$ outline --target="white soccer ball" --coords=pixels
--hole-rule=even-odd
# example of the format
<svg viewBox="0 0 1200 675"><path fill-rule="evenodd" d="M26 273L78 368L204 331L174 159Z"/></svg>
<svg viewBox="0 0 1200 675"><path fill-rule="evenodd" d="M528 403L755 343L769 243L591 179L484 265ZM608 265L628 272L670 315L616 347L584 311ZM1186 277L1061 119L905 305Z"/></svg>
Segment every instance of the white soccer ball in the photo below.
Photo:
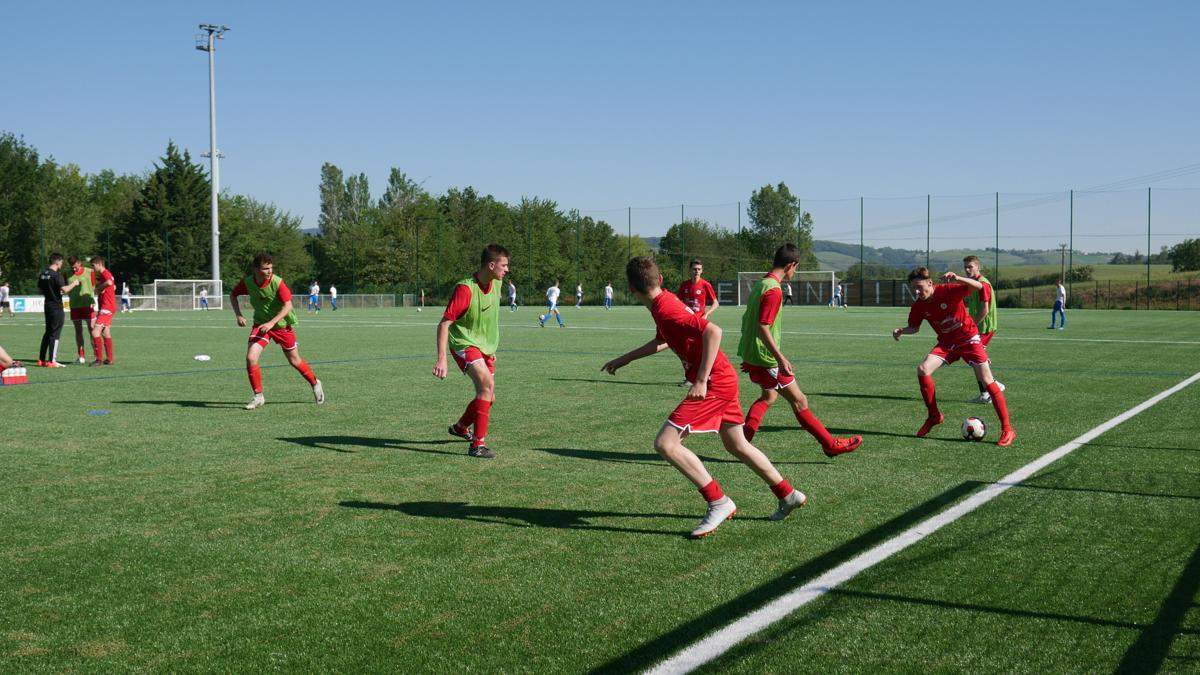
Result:
<svg viewBox="0 0 1200 675"><path fill-rule="evenodd" d="M84 356L79 356L76 361L77 364L85 364L86 361Z"/></svg>
<svg viewBox="0 0 1200 675"><path fill-rule="evenodd" d="M422 308L417 306L416 311L421 312L422 310Z"/></svg>
<svg viewBox="0 0 1200 675"><path fill-rule="evenodd" d="M206 362L211 360L211 356L204 354L199 354L194 356L194 360L202 362Z"/></svg>
<svg viewBox="0 0 1200 675"><path fill-rule="evenodd" d="M969 441L976 442L983 440L987 432L987 428L984 421L976 417L969 417L962 423L961 432L964 439Z"/></svg>

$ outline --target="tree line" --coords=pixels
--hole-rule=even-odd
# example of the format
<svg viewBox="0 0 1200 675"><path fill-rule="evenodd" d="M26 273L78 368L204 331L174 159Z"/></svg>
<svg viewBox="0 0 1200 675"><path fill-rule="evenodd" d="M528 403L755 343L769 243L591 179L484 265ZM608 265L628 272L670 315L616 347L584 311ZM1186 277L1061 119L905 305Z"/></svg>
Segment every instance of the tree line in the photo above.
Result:
<svg viewBox="0 0 1200 675"><path fill-rule="evenodd" d="M511 250L511 277L529 298L556 279L569 289L578 282L592 295L609 282L620 290L627 257L655 253L646 241L543 197L524 197L511 205L468 186L434 194L394 167L381 191L374 195L365 173L349 173L327 162L319 171L320 210L316 231L303 231L301 218L251 196L223 191L219 199L222 279L228 288L244 275L256 251L272 251L279 273L299 288L313 278L346 292L388 293L424 291L436 299L475 268L479 251L489 242L499 242ZM207 169L172 142L147 172L123 175L110 170L86 175L78 166L43 156L20 136L0 132L0 273L18 294L32 292L47 255L53 251L80 256L103 255L120 280L129 282L135 294L155 278L205 279L210 276L210 185ZM817 267L812 251L812 217L799 209L799 200L783 182L755 190L748 201L749 227L735 233L694 218L672 225L659 242L658 256L669 286L683 280L692 257L703 258L709 277L733 279L737 271L765 269L776 246L788 240L797 243L809 268Z"/></svg>

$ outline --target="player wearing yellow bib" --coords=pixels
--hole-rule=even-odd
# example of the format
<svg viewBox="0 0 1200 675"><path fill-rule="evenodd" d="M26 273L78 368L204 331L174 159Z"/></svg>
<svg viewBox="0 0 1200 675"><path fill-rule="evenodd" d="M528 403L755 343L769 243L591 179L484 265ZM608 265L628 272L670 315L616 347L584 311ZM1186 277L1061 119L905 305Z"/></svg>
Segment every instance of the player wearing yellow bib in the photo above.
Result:
<svg viewBox="0 0 1200 675"><path fill-rule="evenodd" d="M998 318L997 305L993 287L988 279L981 272L981 262L978 256L970 255L963 259L964 269L967 276L981 283L983 288L973 292L965 298L964 302L970 315L977 325L982 345L986 348L998 328ZM991 395L986 384L982 380L977 378L977 384L980 392L978 396L969 400L969 402L982 404L991 403ZM1002 392L1007 388L997 380L996 382Z"/></svg>
<svg viewBox="0 0 1200 675"><path fill-rule="evenodd" d="M743 319L739 349L743 371L749 374L751 380L762 388L760 398L753 403L747 413L744 432L748 440L753 438L767 411L780 394L790 403L795 417L802 427L818 440L825 454L830 457L853 451L862 444L862 437L834 438L808 407L807 399L796 382L791 364L782 353L780 343L781 332L779 310L783 303L782 283L792 279L799 264L799 253L796 246L789 243L779 247L775 253L771 271L756 283L750 291Z"/></svg>
<svg viewBox="0 0 1200 675"><path fill-rule="evenodd" d="M85 322L89 336L93 329L95 316L94 311L95 294L93 270L84 266L82 261L74 256L67 258L71 269L71 275L66 279L73 287L69 294L70 317L74 325L78 356L77 363L81 364L85 363L84 330ZM96 352L95 359L102 359L102 353Z"/></svg>
<svg viewBox="0 0 1200 675"><path fill-rule="evenodd" d="M238 299L242 295L247 295L254 310L252 329L249 340L246 362L247 371L253 394L251 401L244 407L249 411L265 405L259 359L263 350L271 340L277 343L283 350L289 364L301 374L313 389L315 402L319 405L325 402L322 384L310 367L300 356L294 328L297 322L293 308L292 293L282 278L273 274L273 257L267 253L259 253L253 260L252 273L239 282L229 296L238 326L245 327L247 323L242 314Z"/></svg>
<svg viewBox="0 0 1200 675"><path fill-rule="evenodd" d="M499 341L498 313L501 300L501 283L508 270L509 252L498 244L489 244L481 253L479 270L471 277L461 280L456 286L436 331L436 361L433 371L435 378L444 379L448 375L447 350L451 352L457 365L474 383L475 395L458 421L447 429L451 435L466 439L470 442L468 454L473 457L490 459L497 455L485 445L491 407L495 400L495 355Z"/></svg>

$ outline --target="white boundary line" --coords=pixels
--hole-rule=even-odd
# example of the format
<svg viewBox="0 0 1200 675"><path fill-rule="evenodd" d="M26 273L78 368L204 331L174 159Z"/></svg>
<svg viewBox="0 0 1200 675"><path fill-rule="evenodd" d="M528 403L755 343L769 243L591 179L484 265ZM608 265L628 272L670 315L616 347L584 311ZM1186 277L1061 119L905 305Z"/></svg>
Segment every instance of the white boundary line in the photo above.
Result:
<svg viewBox="0 0 1200 675"><path fill-rule="evenodd" d="M714 632L662 662L648 672L655 674L687 673L721 656L747 638L765 629L859 574L977 509L1061 458L1200 379L1200 371L1160 393L992 483L946 510L919 523L890 539L837 566L813 580Z"/></svg>

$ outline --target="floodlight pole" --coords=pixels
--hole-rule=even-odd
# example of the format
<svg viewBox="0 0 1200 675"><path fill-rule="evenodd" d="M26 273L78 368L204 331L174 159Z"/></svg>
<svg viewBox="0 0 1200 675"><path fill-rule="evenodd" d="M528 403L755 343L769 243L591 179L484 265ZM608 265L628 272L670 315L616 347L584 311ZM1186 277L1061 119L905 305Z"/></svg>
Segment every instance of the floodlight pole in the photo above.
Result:
<svg viewBox="0 0 1200 675"><path fill-rule="evenodd" d="M200 24L199 28L207 34L205 43L196 45L196 49L207 52L209 65L210 139L210 150L208 154L210 160L211 216L212 281L216 282L220 281L220 269L219 246L220 241L218 203L219 205L219 162L220 154L217 148L216 133L215 78L215 40L221 39L229 29L226 25Z"/></svg>

